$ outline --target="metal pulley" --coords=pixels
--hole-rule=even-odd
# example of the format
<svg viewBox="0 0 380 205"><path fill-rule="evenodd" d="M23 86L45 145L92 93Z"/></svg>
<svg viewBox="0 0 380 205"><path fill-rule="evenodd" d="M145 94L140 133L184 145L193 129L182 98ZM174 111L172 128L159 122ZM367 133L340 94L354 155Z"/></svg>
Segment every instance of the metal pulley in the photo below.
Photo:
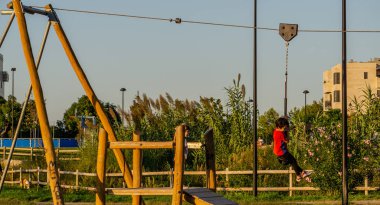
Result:
<svg viewBox="0 0 380 205"><path fill-rule="evenodd" d="M280 23L279 28L279 34L284 40L288 42L292 40L296 35L297 37L298 28L298 24L292 24Z"/></svg>

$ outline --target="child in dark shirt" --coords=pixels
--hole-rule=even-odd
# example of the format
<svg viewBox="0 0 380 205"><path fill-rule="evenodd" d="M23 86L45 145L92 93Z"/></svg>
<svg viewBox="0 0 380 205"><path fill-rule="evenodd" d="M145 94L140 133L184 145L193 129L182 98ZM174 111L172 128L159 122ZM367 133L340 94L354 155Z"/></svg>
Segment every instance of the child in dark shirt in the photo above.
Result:
<svg viewBox="0 0 380 205"><path fill-rule="evenodd" d="M277 157L280 163L286 165L290 164L295 171L297 176L296 181L299 182L303 178L308 181L310 181L309 174L311 173L304 170L300 167L299 166L296 160L293 156L288 150L287 148L287 144L289 140L287 135L289 130L289 121L284 117L280 117L280 118L276 120L276 128L273 133L273 144L274 142L273 151L274 153Z"/></svg>

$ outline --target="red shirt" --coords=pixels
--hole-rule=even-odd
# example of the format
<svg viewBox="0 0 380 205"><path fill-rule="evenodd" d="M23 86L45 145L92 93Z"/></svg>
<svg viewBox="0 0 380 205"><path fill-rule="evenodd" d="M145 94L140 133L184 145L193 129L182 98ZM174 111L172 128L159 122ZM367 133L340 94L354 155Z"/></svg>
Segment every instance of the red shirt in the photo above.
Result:
<svg viewBox="0 0 380 205"><path fill-rule="evenodd" d="M275 155L280 156L284 155L287 151L287 145L284 133L283 131L277 130L275 129L273 133L273 141L274 145L273 147L273 151Z"/></svg>

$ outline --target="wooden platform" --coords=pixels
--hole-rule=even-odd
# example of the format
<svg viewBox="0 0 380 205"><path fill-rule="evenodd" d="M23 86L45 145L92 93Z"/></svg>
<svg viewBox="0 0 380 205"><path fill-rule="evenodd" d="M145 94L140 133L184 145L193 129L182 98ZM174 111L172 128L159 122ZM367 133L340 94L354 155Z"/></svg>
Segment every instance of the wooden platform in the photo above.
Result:
<svg viewBox="0 0 380 205"><path fill-rule="evenodd" d="M239 205L235 202L231 201L216 193L208 189L204 188L187 188L189 189L184 189L183 192L184 193L183 197L187 202L198 205L212 205L216 204L221 205Z"/></svg>

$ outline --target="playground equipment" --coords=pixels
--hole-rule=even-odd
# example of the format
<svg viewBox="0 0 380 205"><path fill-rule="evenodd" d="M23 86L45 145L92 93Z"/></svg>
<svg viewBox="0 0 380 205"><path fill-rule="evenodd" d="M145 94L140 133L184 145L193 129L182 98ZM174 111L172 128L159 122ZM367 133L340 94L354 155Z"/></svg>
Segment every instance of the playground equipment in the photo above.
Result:
<svg viewBox="0 0 380 205"><path fill-rule="evenodd" d="M281 23L279 26L279 35L287 42L285 43L286 49L286 54L285 73L285 83L284 87L285 91L284 96L284 116L287 116L287 89L288 69L288 58L289 42L295 37L296 37L298 30L298 24L289 24Z"/></svg>
<svg viewBox="0 0 380 205"><path fill-rule="evenodd" d="M35 98L37 113L39 119L45 151L47 167L49 176L50 187L54 204L64 204L59 182L59 177L57 173L56 159L48 122L46 109L41 85L37 71L37 66L34 59L25 18L25 13L32 14L38 14L47 16L49 20L47 26L43 45L39 56L38 63L39 63L43 50L46 37L51 25L53 25L55 31L75 72L85 91L87 96L94 107L99 117L102 124L107 132L109 141L116 141L115 133L112 128L109 120L100 102L94 92L89 82L74 53L61 25L57 15L51 5L47 5L44 10L37 9L22 5L20 0L13 0L8 4L8 8L14 11L3 11L2 14L11 14L11 18L3 36L1 43L3 42L15 16L19 27L20 36L28 69L31 80L31 85ZM132 187L132 175L128 166L120 149L115 149L113 150L120 168L123 174L124 179L128 186L128 187ZM3 181L7 170L5 170L1 181ZM12 157L10 152L9 159ZM26 103L29 99L27 97Z"/></svg>
<svg viewBox="0 0 380 205"><path fill-rule="evenodd" d="M132 204L137 205L141 204L141 195L171 195L173 205L182 203L182 199L194 204L215 204L234 205L236 203L226 199L215 193L216 189L215 151L214 150L214 146L213 133L211 129L205 133L206 167L206 188L191 188L183 189L184 157L185 129L184 125L180 125L176 129L174 140L165 142L153 142L141 141L139 132L137 131L133 133L133 141L119 142L107 142L106 132L102 128L99 132L99 140L97 168L97 175L98 181L96 199L96 205L105 205L105 195L106 193L114 195L132 195ZM159 188L144 188L140 187L142 174L141 176L142 149L174 149L175 154L174 161L174 183L173 188L169 187ZM133 188L105 188L105 172L106 152L107 148L114 149L133 149ZM200 143L195 143L199 149L200 147Z"/></svg>
<svg viewBox="0 0 380 205"><path fill-rule="evenodd" d="M38 119L40 123L41 133L44 146L46 162L47 166L48 178L54 204L59 205L64 204L56 162L56 157L49 126L42 88L37 70L42 56L45 44L51 25L52 25L78 78L97 114L104 128L99 133L100 144L98 162L98 173L99 179L97 197L97 202L104 204L104 185L105 153L106 143L112 149L127 186L134 189L112 190L107 190L107 192L112 194L133 195L133 204L142 204L141 195L167 195L169 194L173 196L172 204L181 204L183 193L185 199L195 204L236 204L220 197L213 192L209 195L214 197L207 201L198 193L206 193L207 189L195 189L183 190L184 148L184 130L183 126L177 127L176 132L175 142L144 142L140 141L138 132L134 134L134 138L135 142L117 142L116 136L111 124L103 107L98 99L77 59L75 54L55 12L52 5L47 5L44 10L38 9L23 5L20 0L12 0L8 5L9 11L1 11L2 14L7 14L11 15L10 20L0 41L1 46L14 19L16 16L19 29L23 50L31 80L31 84L25 102L29 102L28 101L33 87ZM175 148L175 171L174 182L175 184L173 188L159 189L139 188L141 180L141 149L162 148ZM28 14L39 14L48 17L48 22L45 33L40 52L36 63L33 54L25 17L26 12ZM24 105L14 137L11 148L1 181L0 188L1 189L16 142L18 133L25 111L26 103ZM133 165L135 172L133 176L120 148L125 148L134 149L134 163ZM209 181L207 185L210 189L215 191L215 164L208 162L208 166L211 167L207 174ZM213 151L205 155L209 158L215 157Z"/></svg>

